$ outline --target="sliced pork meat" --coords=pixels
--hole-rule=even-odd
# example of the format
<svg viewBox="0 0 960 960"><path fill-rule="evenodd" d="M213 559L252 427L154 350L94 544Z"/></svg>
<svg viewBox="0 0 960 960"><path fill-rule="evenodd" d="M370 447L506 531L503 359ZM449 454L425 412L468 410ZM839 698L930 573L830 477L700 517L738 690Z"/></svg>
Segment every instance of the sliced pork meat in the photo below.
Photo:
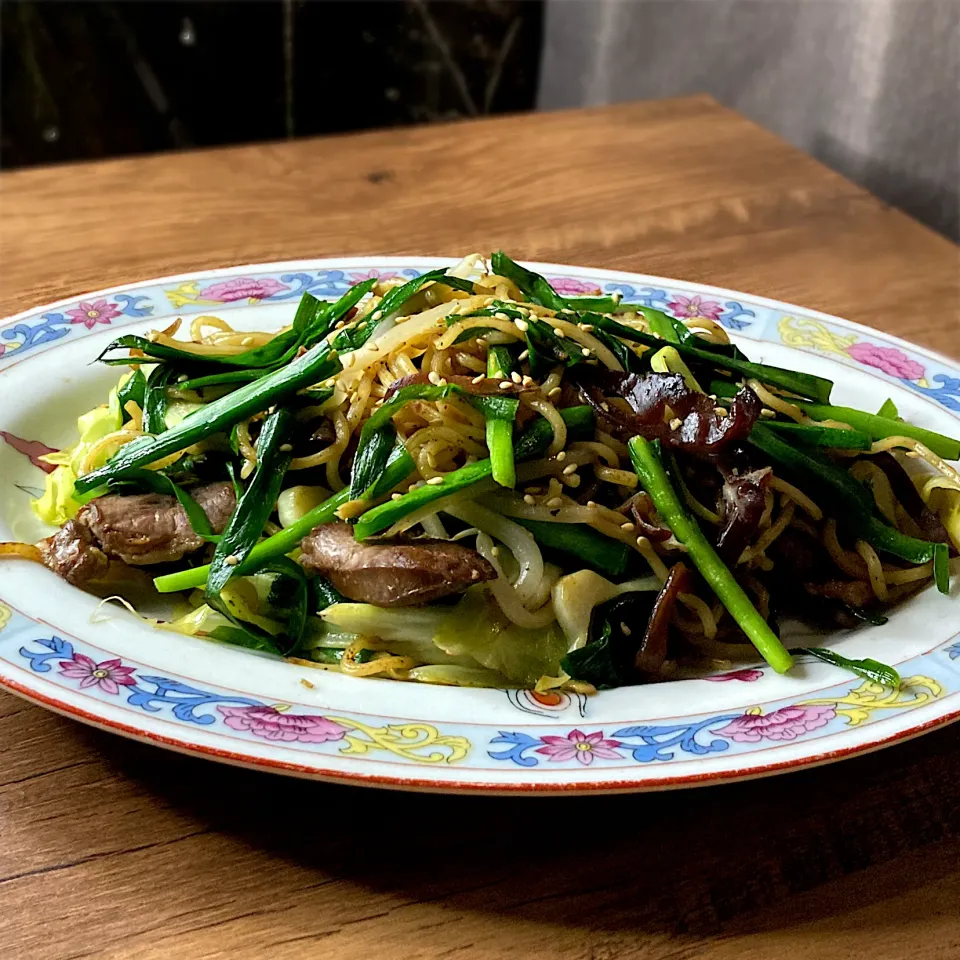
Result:
<svg viewBox="0 0 960 960"><path fill-rule="evenodd" d="M149 493L130 495L107 495L91 501L55 535L39 544L45 565L65 579L78 586L104 576L112 558L136 566L176 561L201 548L206 542L192 530L186 513L173 496ZM204 511L214 531L220 534L226 526L236 504L234 491L230 482L208 484L192 490L191 494Z"/></svg>
<svg viewBox="0 0 960 960"><path fill-rule="evenodd" d="M443 540L422 538L411 539L393 538L360 543L355 540L352 527L344 522L317 526L301 543L302 553L301 563L307 570L326 576L340 593L352 600L385 607L419 605L459 592L474 584L496 578L496 573L492 566L475 551L460 544Z"/></svg>

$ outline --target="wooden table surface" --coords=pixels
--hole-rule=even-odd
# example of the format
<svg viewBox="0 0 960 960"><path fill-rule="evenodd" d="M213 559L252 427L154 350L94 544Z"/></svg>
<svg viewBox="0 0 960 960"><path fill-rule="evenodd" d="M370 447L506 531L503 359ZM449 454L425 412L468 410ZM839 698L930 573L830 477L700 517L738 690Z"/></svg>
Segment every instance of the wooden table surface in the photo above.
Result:
<svg viewBox="0 0 960 960"><path fill-rule="evenodd" d="M574 960L716 958L957 957L960 945L960 726L865 757L768 780L668 794L554 799L449 797L380 792L292 780L215 765L99 733L2 693L0 716L0 955L11 958L411 958L547 957ZM451 254L502 247L518 257L627 269L711 283L809 305L960 355L960 260L957 248L707 97L694 97L557 114L7 173L0 175L0 314L123 282L206 267L333 254ZM389 844L376 828L391 823Z"/></svg>

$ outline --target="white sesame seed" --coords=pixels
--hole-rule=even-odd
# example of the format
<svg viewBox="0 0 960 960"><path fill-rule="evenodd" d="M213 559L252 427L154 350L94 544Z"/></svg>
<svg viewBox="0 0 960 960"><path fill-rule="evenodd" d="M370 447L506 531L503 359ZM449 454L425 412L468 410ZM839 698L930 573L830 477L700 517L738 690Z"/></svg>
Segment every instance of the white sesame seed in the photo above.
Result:
<svg viewBox="0 0 960 960"><path fill-rule="evenodd" d="M513 385L512 381L506 380L499 382L499 389L511 389Z"/></svg>
<svg viewBox="0 0 960 960"><path fill-rule="evenodd" d="M437 476L427 480L427 485L440 485L444 483L444 478L441 476Z"/></svg>
<svg viewBox="0 0 960 960"><path fill-rule="evenodd" d="M562 507L563 503L563 499L560 497L553 497L546 502L546 507L553 509L557 508Z"/></svg>
<svg viewBox="0 0 960 960"><path fill-rule="evenodd" d="M675 430L682 426L682 419L674 417L670 422L669 425L671 429Z"/></svg>
<svg viewBox="0 0 960 960"><path fill-rule="evenodd" d="M777 413L773 410L766 408L761 408L761 417L768 418L775 418Z"/></svg>
<svg viewBox="0 0 960 960"><path fill-rule="evenodd" d="M493 546L491 550L491 554L495 557L499 557L500 551L498 546Z"/></svg>
<svg viewBox="0 0 960 960"><path fill-rule="evenodd" d="M609 404L603 401L600 405L601 409L605 412L609 412Z"/></svg>
<svg viewBox="0 0 960 960"><path fill-rule="evenodd" d="M438 382L437 385L442 387L448 385L448 381L445 377L441 377Z"/></svg>
<svg viewBox="0 0 960 960"><path fill-rule="evenodd" d="M391 494L391 499L395 501L398 500L402 499L402 494L396 492Z"/></svg>
<svg viewBox="0 0 960 960"><path fill-rule="evenodd" d="M514 322L517 328L522 332L527 332L529 328L528 324L525 320L517 318Z"/></svg>
<svg viewBox="0 0 960 960"><path fill-rule="evenodd" d="M525 494L523 498L524 502L529 505L534 505L535 501L533 496L529 494Z"/></svg>
<svg viewBox="0 0 960 960"><path fill-rule="evenodd" d="M583 356L587 357L591 356L592 352L590 348L585 347L581 349L581 352Z"/></svg>
<svg viewBox="0 0 960 960"><path fill-rule="evenodd" d="M229 566L235 566L239 564L240 560L236 555L232 554L225 557L225 563Z"/></svg>
<svg viewBox="0 0 960 960"><path fill-rule="evenodd" d="M343 320L339 320L335 325L334 329L340 329L344 327L345 325L345 321Z"/></svg>
<svg viewBox="0 0 960 960"><path fill-rule="evenodd" d="M515 383L519 385L522 381L521 375L516 371L511 372L511 380Z"/></svg>
<svg viewBox="0 0 960 960"><path fill-rule="evenodd" d="M428 379L431 384L438 385L440 380L439 374L431 370L428 374Z"/></svg>
<svg viewBox="0 0 960 960"><path fill-rule="evenodd" d="M471 383L475 384L479 384L485 379L486 379L484 374L480 374L471 379Z"/></svg>
<svg viewBox="0 0 960 960"><path fill-rule="evenodd" d="M510 320L509 316L505 313L501 311L499 311L494 314L494 318L501 320Z"/></svg>
<svg viewBox="0 0 960 960"><path fill-rule="evenodd" d="M529 358L529 350L525 349L518 357L518 360L521 362Z"/></svg>
<svg viewBox="0 0 960 960"><path fill-rule="evenodd" d="M624 635L629 637L631 635L631 631L627 624L621 621L620 626L621 631Z"/></svg>
<svg viewBox="0 0 960 960"><path fill-rule="evenodd" d="M562 450L556 454L556 458L559 462L565 460L567 455L566 451Z"/></svg>
<svg viewBox="0 0 960 960"><path fill-rule="evenodd" d="M564 331L558 327L553 327L553 333L558 337L564 337Z"/></svg>
<svg viewBox="0 0 960 960"><path fill-rule="evenodd" d="M292 444L288 443L280 444L279 451L283 453L290 452L293 450Z"/></svg>
<svg viewBox="0 0 960 960"><path fill-rule="evenodd" d="M527 386L535 386L535 382L532 377L528 376L529 375L524 375L521 380L522 385Z"/></svg>
<svg viewBox="0 0 960 960"><path fill-rule="evenodd" d="M569 464L568 466L564 467L562 472L564 476L569 476L576 472L578 468L578 464Z"/></svg>
<svg viewBox="0 0 960 960"><path fill-rule="evenodd" d="M376 321L381 320L383 315L381 310L376 310L371 314L371 318Z"/></svg>
<svg viewBox="0 0 960 960"><path fill-rule="evenodd" d="M626 522L621 524L620 528L627 532L633 532L635 528L634 523L630 522Z"/></svg>
<svg viewBox="0 0 960 960"><path fill-rule="evenodd" d="M582 324L581 327L582 330L589 333L594 331L595 327L591 324Z"/></svg>

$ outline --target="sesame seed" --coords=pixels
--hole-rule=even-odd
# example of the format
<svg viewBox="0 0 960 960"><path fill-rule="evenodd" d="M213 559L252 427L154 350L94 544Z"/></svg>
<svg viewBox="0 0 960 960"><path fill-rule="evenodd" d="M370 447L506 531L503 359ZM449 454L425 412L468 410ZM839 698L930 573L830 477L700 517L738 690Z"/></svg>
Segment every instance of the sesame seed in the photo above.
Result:
<svg viewBox="0 0 960 960"><path fill-rule="evenodd" d="M524 333L528 331L529 327L528 323L524 320L519 318L514 320L515 325L520 331Z"/></svg>
<svg viewBox="0 0 960 960"><path fill-rule="evenodd" d="M497 546L493 546L491 550L491 554L495 557L499 557L500 551L499 547Z"/></svg>
<svg viewBox="0 0 960 960"><path fill-rule="evenodd" d="M569 476L576 472L578 468L578 464L569 464L568 466L564 467L562 472L564 476Z"/></svg>
<svg viewBox="0 0 960 960"><path fill-rule="evenodd" d="M583 356L587 357L591 356L592 352L589 348L586 347L582 348L581 352Z"/></svg>
<svg viewBox="0 0 960 960"><path fill-rule="evenodd" d="M562 392L561 388L558 386L550 390L547 395L549 399L554 399L560 397Z"/></svg>
<svg viewBox="0 0 960 960"><path fill-rule="evenodd" d="M602 410L605 412L609 412L609 404L603 401L600 405Z"/></svg>
<svg viewBox="0 0 960 960"><path fill-rule="evenodd" d="M776 418L776 412L770 409L766 408L761 408L761 417L768 418Z"/></svg>
<svg viewBox="0 0 960 960"><path fill-rule="evenodd" d="M627 532L633 532L635 528L634 523L630 522L626 522L621 524L620 528Z"/></svg>
<svg viewBox="0 0 960 960"><path fill-rule="evenodd" d="M563 503L563 499L560 497L553 497L547 501L546 506L549 508L553 509L562 507Z"/></svg>
<svg viewBox="0 0 960 960"><path fill-rule="evenodd" d="M527 386L535 386L535 382L532 377L528 376L529 375L524 375L521 380L522 385Z"/></svg>
<svg viewBox="0 0 960 960"><path fill-rule="evenodd" d="M535 501L533 496L529 494L525 494L523 498L524 502L529 505L534 505Z"/></svg>
<svg viewBox="0 0 960 960"><path fill-rule="evenodd" d="M480 374L471 379L471 383L478 384L482 382L485 378L485 374Z"/></svg>
<svg viewBox="0 0 960 960"><path fill-rule="evenodd" d="M529 358L529 350L525 349L518 357L518 360L521 362Z"/></svg>
<svg viewBox="0 0 960 960"><path fill-rule="evenodd" d="M675 417L670 421L669 425L671 429L675 430L682 426L683 421L679 418Z"/></svg>
<svg viewBox="0 0 960 960"><path fill-rule="evenodd" d="M564 337L564 331L558 327L553 327L553 333L558 337Z"/></svg>
<svg viewBox="0 0 960 960"><path fill-rule="evenodd" d="M501 311L499 311L494 314L494 318L501 320L510 320L509 316L505 313Z"/></svg>
<svg viewBox="0 0 960 960"><path fill-rule="evenodd" d="M438 385L440 380L439 374L431 370L428 374L428 379L431 384Z"/></svg>
<svg viewBox="0 0 960 960"><path fill-rule="evenodd" d="M323 386L329 388L335 386L335 378L331 377L324 381Z"/></svg>
<svg viewBox="0 0 960 960"><path fill-rule="evenodd" d="M442 387L448 385L448 381L445 377L441 377L438 382L437 385Z"/></svg>
<svg viewBox="0 0 960 960"><path fill-rule="evenodd" d="M343 320L339 320L335 325L334 329L340 329L344 327L345 325L345 321Z"/></svg>
<svg viewBox="0 0 960 960"><path fill-rule="evenodd" d="M290 452L294 449L293 448L292 444L288 443L280 444L279 451L283 453Z"/></svg>
<svg viewBox="0 0 960 960"><path fill-rule="evenodd" d="M382 319L383 313L379 310L375 310L371 315L372 320L378 320Z"/></svg>
<svg viewBox="0 0 960 960"><path fill-rule="evenodd" d="M511 389L513 385L512 381L506 380L499 382L499 389Z"/></svg>
<svg viewBox="0 0 960 960"><path fill-rule="evenodd" d="M582 324L581 327L582 330L589 333L594 331L595 329L594 325L590 324Z"/></svg>
<svg viewBox="0 0 960 960"><path fill-rule="evenodd" d="M522 381L521 375L516 371L511 372L511 380L515 383L519 385Z"/></svg>
<svg viewBox="0 0 960 960"><path fill-rule="evenodd" d="M398 500L402 499L402 494L396 492L391 494L391 499L395 501Z"/></svg>
<svg viewBox="0 0 960 960"><path fill-rule="evenodd" d="M621 631L624 635L628 637L631 635L631 631L627 624L621 621L620 626Z"/></svg>
<svg viewBox="0 0 960 960"><path fill-rule="evenodd" d="M556 459L559 461L563 461L567 455L566 451L562 450L556 454Z"/></svg>
<svg viewBox="0 0 960 960"><path fill-rule="evenodd" d="M240 560L235 554L231 554L226 557L224 562L229 566L235 566L239 564Z"/></svg>
<svg viewBox="0 0 960 960"><path fill-rule="evenodd" d="M437 476L427 480L427 485L440 485L444 483L444 478L441 476Z"/></svg>

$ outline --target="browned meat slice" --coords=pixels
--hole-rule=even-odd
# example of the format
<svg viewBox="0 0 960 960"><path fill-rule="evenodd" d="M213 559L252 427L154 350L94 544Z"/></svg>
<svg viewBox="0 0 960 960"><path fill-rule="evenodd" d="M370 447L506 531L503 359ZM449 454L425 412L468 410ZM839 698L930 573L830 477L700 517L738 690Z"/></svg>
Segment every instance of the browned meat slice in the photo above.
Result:
<svg viewBox="0 0 960 960"><path fill-rule="evenodd" d="M44 564L68 582L80 586L92 580L97 580L105 576L109 568L110 561L88 529L83 523L76 520L70 520L53 536L43 541L39 545Z"/></svg>
<svg viewBox="0 0 960 960"><path fill-rule="evenodd" d="M45 564L64 579L78 586L105 575L112 557L136 566L175 561L203 546L205 541L192 530L185 512L173 496L151 494L107 495L91 501L55 535L39 544ZM235 494L231 484L223 482L197 488L190 492L206 514L215 532L223 532L235 506Z"/></svg>
<svg viewBox="0 0 960 960"><path fill-rule="evenodd" d="M303 554L301 562L306 569L327 577L338 591L349 599L385 607L419 605L464 590L470 585L495 578L496 574L492 566L475 551L457 543L427 538L408 539L394 538L362 543L355 541L352 527L344 522L317 526L301 543Z"/></svg>

